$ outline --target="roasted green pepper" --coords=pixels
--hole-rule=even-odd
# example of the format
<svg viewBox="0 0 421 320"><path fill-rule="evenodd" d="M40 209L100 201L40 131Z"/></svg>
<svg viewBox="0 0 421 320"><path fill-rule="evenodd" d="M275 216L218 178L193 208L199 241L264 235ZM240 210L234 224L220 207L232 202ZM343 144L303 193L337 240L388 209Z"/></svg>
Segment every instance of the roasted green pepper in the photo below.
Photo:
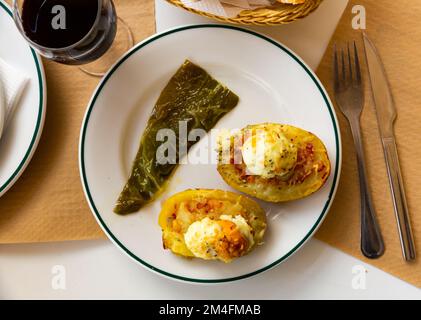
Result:
<svg viewBox="0 0 421 320"><path fill-rule="evenodd" d="M238 104L239 98L226 87L214 79L202 68L186 60L167 84L154 107L146 128L141 139L140 146L133 164L130 176L117 201L114 212L120 214L127 214L137 211L145 204L153 200L163 189L166 183L176 168L182 155L174 144L176 160L171 163L161 164L156 158L157 150L163 142L156 138L158 133L161 129L169 129L178 134L180 130L180 123L186 124L187 133L194 129L202 129L208 132L221 118ZM186 141L184 149L188 151L197 141ZM180 140L177 135L177 143L185 143Z"/></svg>

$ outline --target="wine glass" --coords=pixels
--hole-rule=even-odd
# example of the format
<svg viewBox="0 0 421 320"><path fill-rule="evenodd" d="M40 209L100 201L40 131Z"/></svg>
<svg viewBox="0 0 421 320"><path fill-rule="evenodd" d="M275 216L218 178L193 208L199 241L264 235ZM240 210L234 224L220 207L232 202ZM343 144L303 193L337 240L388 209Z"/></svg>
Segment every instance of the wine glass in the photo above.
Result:
<svg viewBox="0 0 421 320"><path fill-rule="evenodd" d="M115 7L112 0L13 0L13 12L14 20L19 30L29 44L45 58L61 63L71 65L80 65L81 70L93 76L102 76L117 59L129 48L133 45L133 39L131 31L127 24L121 19L117 17Z"/></svg>

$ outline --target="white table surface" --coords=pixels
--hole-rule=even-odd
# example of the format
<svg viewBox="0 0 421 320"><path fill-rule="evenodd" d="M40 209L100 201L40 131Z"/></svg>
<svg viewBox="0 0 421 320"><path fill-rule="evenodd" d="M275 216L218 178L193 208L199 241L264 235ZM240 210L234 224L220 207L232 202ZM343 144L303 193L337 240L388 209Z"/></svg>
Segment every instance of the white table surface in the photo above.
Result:
<svg viewBox="0 0 421 320"><path fill-rule="evenodd" d="M39 244L0 245L0 299L193 299L382 299L421 299L421 290L337 250L317 240L311 240L297 253L283 264L265 273L253 278L234 283L215 285L195 285L178 282L158 276L137 265L124 255L108 241L97 240ZM347 0L325 0L321 8L309 18L285 27L276 28L254 27L253 29L271 36L287 45L298 53L312 68L316 68L319 62ZM184 24L201 23L209 23L209 20L191 15L171 7L162 0L156 0L157 31ZM56 266L65 271L65 288L58 288L53 285L56 275L54 271ZM355 270L365 269L365 288L355 288Z"/></svg>

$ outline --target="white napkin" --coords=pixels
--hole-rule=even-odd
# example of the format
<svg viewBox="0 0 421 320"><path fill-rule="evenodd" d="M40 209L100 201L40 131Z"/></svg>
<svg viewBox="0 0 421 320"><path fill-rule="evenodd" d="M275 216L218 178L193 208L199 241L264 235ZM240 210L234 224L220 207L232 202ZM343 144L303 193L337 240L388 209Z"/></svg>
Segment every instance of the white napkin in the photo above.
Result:
<svg viewBox="0 0 421 320"><path fill-rule="evenodd" d="M0 108L2 108L0 111L0 139L10 121L22 95L27 84L28 80L27 76L17 69L10 65L0 58Z"/></svg>
<svg viewBox="0 0 421 320"><path fill-rule="evenodd" d="M3 85L0 78L0 138L1 138L5 121L6 114L5 105L5 95Z"/></svg>
<svg viewBox="0 0 421 320"><path fill-rule="evenodd" d="M265 7L270 5L274 3L274 0L182 0L183 4L194 9L201 11L206 12L217 15L227 17L234 17L238 15L241 11L255 9L261 7Z"/></svg>

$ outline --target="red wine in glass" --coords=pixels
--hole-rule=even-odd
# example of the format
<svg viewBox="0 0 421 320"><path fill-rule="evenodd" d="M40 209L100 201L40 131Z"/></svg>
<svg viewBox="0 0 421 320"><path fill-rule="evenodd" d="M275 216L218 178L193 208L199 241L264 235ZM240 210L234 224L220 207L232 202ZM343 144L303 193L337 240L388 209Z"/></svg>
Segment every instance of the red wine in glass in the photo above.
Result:
<svg viewBox="0 0 421 320"><path fill-rule="evenodd" d="M88 63L101 57L110 47L115 37L117 25L115 9L112 0L26 0L20 1L14 0L14 17L17 25L21 32L34 48L47 58L61 63L75 65Z"/></svg>

